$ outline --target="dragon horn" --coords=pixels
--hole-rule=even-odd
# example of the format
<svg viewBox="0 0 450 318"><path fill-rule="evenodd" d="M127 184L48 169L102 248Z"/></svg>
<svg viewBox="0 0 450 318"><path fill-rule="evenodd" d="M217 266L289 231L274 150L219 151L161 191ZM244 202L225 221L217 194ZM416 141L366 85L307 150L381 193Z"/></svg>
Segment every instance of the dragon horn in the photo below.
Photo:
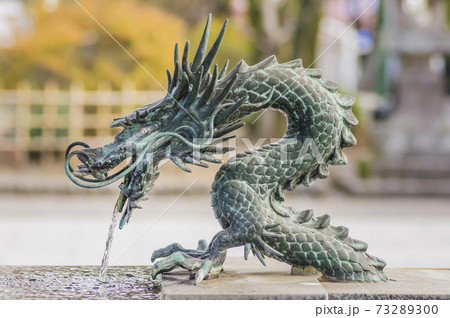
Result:
<svg viewBox="0 0 450 318"><path fill-rule="evenodd" d="M177 43L175 44L174 55L174 64L177 65L175 64L179 63L179 44Z"/></svg>
<svg viewBox="0 0 450 318"><path fill-rule="evenodd" d="M215 104L217 105L221 103L225 98L231 89L237 78L237 75L243 65L243 60L240 60L236 65L225 78L223 78L224 82L227 82L227 84L221 92L214 99L211 103L211 104Z"/></svg>
<svg viewBox="0 0 450 318"><path fill-rule="evenodd" d="M168 80L168 90L170 93L170 89L172 81L172 76L169 70L167 68L166 72Z"/></svg>
<svg viewBox="0 0 450 318"><path fill-rule="evenodd" d="M237 149L235 147L231 147L213 146L209 146L202 149L202 153L217 154L224 154ZM234 137L236 136L231 136Z"/></svg>
<svg viewBox="0 0 450 318"><path fill-rule="evenodd" d="M225 76L227 69L227 68L229 64L229 60L227 60L224 65L220 73L218 78L219 80L223 78Z"/></svg>
<svg viewBox="0 0 450 318"><path fill-rule="evenodd" d="M214 69L212 78L209 85L206 89L199 101L198 105L203 105L207 103L211 96L217 83L218 72L218 68L217 64L216 64Z"/></svg>
<svg viewBox="0 0 450 318"><path fill-rule="evenodd" d="M249 97L247 96L246 96L241 99L227 108L223 111L215 118L214 125L217 125L227 118L239 108L239 107L248 102Z"/></svg>
<svg viewBox="0 0 450 318"><path fill-rule="evenodd" d="M218 138L227 134L230 132L240 128L243 126L244 126L245 123L237 123L221 130L218 130L214 132L214 138Z"/></svg>
<svg viewBox="0 0 450 318"><path fill-rule="evenodd" d="M220 139L216 139L211 142L211 145L214 145L219 143L223 143L231 139L236 138L236 136L232 135L234 136L228 136ZM212 151L207 149L209 147L207 147L206 146L205 151ZM217 148L215 145L213 148L217 149ZM227 147L230 148L234 148L232 147Z"/></svg>
<svg viewBox="0 0 450 318"><path fill-rule="evenodd" d="M203 67L201 66L197 77L194 83L191 91L188 96L186 101L185 104L186 105L188 106L192 104L198 96L198 93L200 85L201 80L203 76Z"/></svg>
<svg viewBox="0 0 450 318"><path fill-rule="evenodd" d="M241 69L241 68L245 68L246 64L243 60L240 60L234 67L222 80L225 82L229 80L237 74Z"/></svg>
<svg viewBox="0 0 450 318"><path fill-rule="evenodd" d="M168 88L168 92L170 93L178 84L180 76L180 65L179 56L178 43L175 44L174 55L174 64L175 66L173 78L169 87Z"/></svg>
<svg viewBox="0 0 450 318"><path fill-rule="evenodd" d="M219 94L212 100L211 104L216 105L218 105L223 102L224 99L231 89L237 78L237 74L235 74L228 82L227 84Z"/></svg>
<svg viewBox="0 0 450 318"><path fill-rule="evenodd" d="M220 32L217 38L211 47L205 59L203 60L202 65L204 66L204 70L208 72L216 56L222 41L228 22L228 18L224 23Z"/></svg>
<svg viewBox="0 0 450 318"><path fill-rule="evenodd" d="M188 77L191 77L192 75L191 69L189 65L188 58L189 49L190 43L191 42L187 41L184 48L182 59L182 69L186 74L187 72Z"/></svg>
<svg viewBox="0 0 450 318"><path fill-rule="evenodd" d="M204 91L209 85L211 80L211 75L210 73L206 73L204 76L204 80L203 78L200 88L200 91Z"/></svg>
<svg viewBox="0 0 450 318"><path fill-rule="evenodd" d="M180 84L173 95L174 100L180 101L184 96L185 97L189 91L189 80L186 73L184 71L181 76L181 82Z"/></svg>
<svg viewBox="0 0 450 318"><path fill-rule="evenodd" d="M203 34L202 38L199 45L191 67L192 71L194 73L198 70L203 59L206 51L208 42L210 27L211 22L212 14L209 14L208 17Z"/></svg>

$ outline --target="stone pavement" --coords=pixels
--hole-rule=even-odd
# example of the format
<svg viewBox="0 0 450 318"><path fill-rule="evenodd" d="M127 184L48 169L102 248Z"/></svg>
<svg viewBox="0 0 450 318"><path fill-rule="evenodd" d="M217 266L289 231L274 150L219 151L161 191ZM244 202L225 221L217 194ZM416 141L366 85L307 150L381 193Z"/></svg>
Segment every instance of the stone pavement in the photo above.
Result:
<svg viewBox="0 0 450 318"><path fill-rule="evenodd" d="M249 258L247 262L242 258L229 258L225 260L224 270L218 278L205 280L194 287L193 280L189 279L189 273L185 270L178 270L174 273L163 274L161 286L162 299L173 300L260 300L282 300L303 299L308 300L319 299L326 300L326 292L314 276L295 276L289 274L290 266L271 259L266 260L266 268L254 258Z"/></svg>
<svg viewBox="0 0 450 318"><path fill-rule="evenodd" d="M0 265L100 265L116 195L22 195L0 194ZM367 242L369 253L385 260L388 267L415 268L448 268L450 263L450 209L450 200L442 198L389 198L334 196L312 197L304 195L288 196L285 203L299 210L313 208L317 216L326 213L331 214L331 224L349 226L351 237ZM177 241L187 248L195 248L199 239L209 240L221 229L212 211L209 196L180 195L181 193L164 196L151 196L150 200L143 202L143 209L134 211L129 223L121 230L116 229L110 260L110 265L149 265L152 251ZM233 248L228 251L229 256L243 256L243 248Z"/></svg>

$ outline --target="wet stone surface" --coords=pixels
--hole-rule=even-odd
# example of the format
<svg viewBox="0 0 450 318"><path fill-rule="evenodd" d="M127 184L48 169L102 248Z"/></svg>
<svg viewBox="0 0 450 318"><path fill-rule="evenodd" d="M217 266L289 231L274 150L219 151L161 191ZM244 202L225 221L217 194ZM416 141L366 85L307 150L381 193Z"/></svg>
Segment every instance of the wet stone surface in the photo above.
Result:
<svg viewBox="0 0 450 318"><path fill-rule="evenodd" d="M114 300L129 299L160 299L160 285L158 281L154 281L150 278L151 266L113 266L108 269L108 282L103 282L98 279L99 266L4 266L0 266L0 299L110 299Z"/></svg>

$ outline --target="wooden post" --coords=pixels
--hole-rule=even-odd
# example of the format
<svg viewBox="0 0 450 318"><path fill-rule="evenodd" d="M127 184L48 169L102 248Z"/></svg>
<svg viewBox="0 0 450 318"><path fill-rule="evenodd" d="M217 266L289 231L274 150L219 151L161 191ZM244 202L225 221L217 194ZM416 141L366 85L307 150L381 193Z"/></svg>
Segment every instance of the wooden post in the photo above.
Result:
<svg viewBox="0 0 450 318"><path fill-rule="evenodd" d="M123 115L128 115L133 109L136 105L135 105L137 101L137 94L134 83L133 82L129 80L125 80L122 84L121 99L121 111Z"/></svg>
<svg viewBox="0 0 450 318"><path fill-rule="evenodd" d="M69 109L68 114L69 118L68 123L69 123L68 128L68 136L71 141L75 141L82 140L83 134L83 106L85 103L85 96L83 87L80 82L72 82L69 93Z"/></svg>
<svg viewBox="0 0 450 318"><path fill-rule="evenodd" d="M30 143L30 137L29 133L30 119L31 91L29 83L25 82L18 83L16 90L17 100L15 116L15 132L16 146L14 152L15 163L19 164L23 164L28 163L29 159L29 155L28 155Z"/></svg>
<svg viewBox="0 0 450 318"><path fill-rule="evenodd" d="M3 130L14 129L14 135L5 139L6 144L3 151L12 155L13 160L10 164L23 165L30 163L30 152L35 151L41 152L41 158L42 162L54 164L56 158L55 153L64 152L69 143L76 141L83 141L92 146L102 145L111 142L112 137L119 132L120 128L109 129L109 124L113 118L127 115L140 106L163 97L165 93L158 91L137 91L132 81L125 81L120 91L113 91L108 83L104 83L95 91L85 91L81 83L73 82L70 87L69 91L61 91L56 82L47 82L43 90L31 90L29 83L23 82L19 84L15 90L2 90L1 98L5 105L13 105L12 111L8 120L8 126L2 126ZM94 114L84 114L84 105L94 105L98 111ZM97 131L97 136L85 136L84 129L93 129ZM57 129L68 129L67 137L57 135ZM59 105L68 105L68 112L58 113ZM42 136L31 136L31 130L35 131L42 128ZM39 107L39 112L32 112L32 105ZM113 106L120 106L118 113L112 111Z"/></svg>
<svg viewBox="0 0 450 318"><path fill-rule="evenodd" d="M114 93L112 90L111 84L107 82L100 82L97 92L97 103L96 101L97 109L97 114L92 116L95 120L95 125L91 126L90 129L95 129L96 133L96 139L102 144L110 142L109 135L109 124L112 118L111 113L111 104L117 102L114 97Z"/></svg>
<svg viewBox="0 0 450 318"><path fill-rule="evenodd" d="M42 130L42 134L40 138L36 138L34 148L41 150L41 163L48 164L55 162L54 152L58 149L58 145L56 135L57 121L56 123L57 110L60 92L58 83L54 81L45 82L42 107L43 107L43 111L38 121Z"/></svg>

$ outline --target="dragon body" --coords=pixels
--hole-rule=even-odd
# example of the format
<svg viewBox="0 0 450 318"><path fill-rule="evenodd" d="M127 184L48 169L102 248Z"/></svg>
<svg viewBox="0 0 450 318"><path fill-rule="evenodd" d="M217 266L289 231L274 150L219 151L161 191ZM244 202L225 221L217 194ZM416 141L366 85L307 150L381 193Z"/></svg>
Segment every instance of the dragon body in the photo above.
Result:
<svg viewBox="0 0 450 318"><path fill-rule="evenodd" d="M158 162L168 157L183 170L190 171L186 164L206 165L204 161L219 162L213 155L231 149L217 146L226 134L242 126L241 122L248 115L269 108L282 112L287 118L287 129L283 138L278 142L238 154L220 167L212 186L212 208L223 230L216 234L210 243L200 240L198 249L186 249L176 243L155 251L152 256L152 261L159 259L154 265L153 276L180 267L196 271L195 283L199 282L209 275L216 275L221 271L228 247L244 246L244 258L252 251L264 265L265 256L274 258L298 268L314 267L328 279L365 282L385 281L384 261L366 253L367 244L348 237L348 228L341 226L331 226L328 214L316 218L311 210L299 211L283 205L284 192L292 190L301 184L307 186L318 178L325 178L329 175L328 165L343 165L347 160L341 149L357 144L350 128L358 123L351 110L355 99L337 93L337 84L323 79L320 70L303 68L301 59L279 64L273 56L253 66L240 62L226 75L226 64L220 73L216 64L211 74L210 68L222 40L227 21L207 55L206 48L211 16L209 17L201 42L193 61L188 63L189 42L185 47L181 62L178 56L178 45L175 50L175 70L173 75L168 71L168 95L161 101L143 106L128 116L114 120L112 126L123 125L124 129L116 138L114 143L98 148L91 148L81 143L86 149L73 151L69 147L66 157L66 172L77 184L88 187L102 186L125 176L120 188L122 206L127 201L121 224L128 222L131 212L152 186L158 175L157 170ZM130 166L112 176L107 175L107 171L128 157L132 158ZM82 162L77 172L69 166L70 159L75 153Z"/></svg>

